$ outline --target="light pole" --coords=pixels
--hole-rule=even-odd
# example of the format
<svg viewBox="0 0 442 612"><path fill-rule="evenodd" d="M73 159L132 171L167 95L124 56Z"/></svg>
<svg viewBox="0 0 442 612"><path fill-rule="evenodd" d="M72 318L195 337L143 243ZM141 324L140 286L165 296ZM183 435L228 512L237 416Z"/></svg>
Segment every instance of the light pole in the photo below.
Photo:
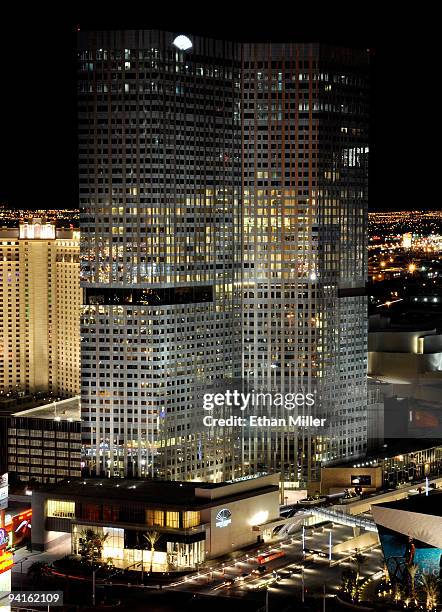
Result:
<svg viewBox="0 0 442 612"><path fill-rule="evenodd" d="M98 569L99 568L97 568L93 570L92 575L92 603L94 608L95 608L96 600L96 582L95 575Z"/></svg>
<svg viewBox="0 0 442 612"><path fill-rule="evenodd" d="M306 602L305 601L305 593L304 576L304 566L302 566L301 572L302 590L302 603Z"/></svg>
<svg viewBox="0 0 442 612"><path fill-rule="evenodd" d="M265 612L269 612L269 591L267 586L266 591L266 597L265 608Z"/></svg>
<svg viewBox="0 0 442 612"><path fill-rule="evenodd" d="M26 557L20 561L20 587L22 591L23 589L23 564L28 558Z"/></svg>
<svg viewBox="0 0 442 612"><path fill-rule="evenodd" d="M102 568L100 567L96 568L92 571L92 598L93 606L95 609L96 599L96 572L97 572Z"/></svg>

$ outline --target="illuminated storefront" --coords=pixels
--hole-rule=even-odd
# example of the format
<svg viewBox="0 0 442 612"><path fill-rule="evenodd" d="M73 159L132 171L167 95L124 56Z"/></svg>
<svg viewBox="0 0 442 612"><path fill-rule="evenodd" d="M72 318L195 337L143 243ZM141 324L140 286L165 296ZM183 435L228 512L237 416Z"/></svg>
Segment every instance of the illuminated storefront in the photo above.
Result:
<svg viewBox="0 0 442 612"><path fill-rule="evenodd" d="M31 529L32 509L28 508L29 509L23 509L19 511L10 509L5 513L4 522L4 527L8 534L9 542L8 546L15 548L25 545L31 541Z"/></svg>
<svg viewBox="0 0 442 612"><path fill-rule="evenodd" d="M6 518L5 513L5 509L8 505L8 474L0 474L0 593L6 594L11 591L11 572L13 564L13 553L9 550L10 546L10 538L5 524ZM5 611L10 610L9 602L5 601L4 597L0 597L0 611Z"/></svg>
<svg viewBox="0 0 442 612"><path fill-rule="evenodd" d="M141 569L142 563L145 570L161 571L193 568L206 559L216 557L256 542L259 536L255 528L279 517L279 474L271 474L245 480L241 479L215 484L208 483L110 479L82 479L66 481L34 491L32 505L35 526L32 531L32 549L37 550L48 550L56 543L65 542L66 553L83 554L92 537L96 541L101 559L119 567ZM157 536L152 544L152 533Z"/></svg>
<svg viewBox="0 0 442 612"><path fill-rule="evenodd" d="M11 589L11 572L13 564L13 553L6 548L9 546L9 537L5 528L1 527L0 530L0 593L8 593ZM0 601L0 609L7 609L4 605L3 601Z"/></svg>

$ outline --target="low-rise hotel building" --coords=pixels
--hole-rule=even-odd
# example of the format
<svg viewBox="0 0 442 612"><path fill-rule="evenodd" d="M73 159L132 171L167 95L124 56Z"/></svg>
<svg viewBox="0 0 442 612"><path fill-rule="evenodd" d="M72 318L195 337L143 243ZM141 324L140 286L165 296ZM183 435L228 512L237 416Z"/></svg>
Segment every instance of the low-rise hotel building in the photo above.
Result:
<svg viewBox="0 0 442 612"><path fill-rule="evenodd" d="M10 483L53 483L71 477L81 477L81 429L79 396L51 402L48 398L35 399L30 396L19 399L0 398L0 471L9 472Z"/></svg>

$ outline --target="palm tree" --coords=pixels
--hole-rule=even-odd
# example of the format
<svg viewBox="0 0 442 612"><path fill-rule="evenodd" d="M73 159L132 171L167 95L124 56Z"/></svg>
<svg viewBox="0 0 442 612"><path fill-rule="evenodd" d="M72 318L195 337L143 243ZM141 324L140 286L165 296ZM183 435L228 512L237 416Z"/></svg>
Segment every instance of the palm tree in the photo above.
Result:
<svg viewBox="0 0 442 612"><path fill-rule="evenodd" d="M435 576L431 575L422 575L422 587L426 600L425 604L427 610L431 610L436 607L438 603L438 599L439 589L438 580Z"/></svg>
<svg viewBox="0 0 442 612"><path fill-rule="evenodd" d="M401 596L402 594L401 589L399 583L396 582L394 586L394 593L393 598L396 604L401 600Z"/></svg>
<svg viewBox="0 0 442 612"><path fill-rule="evenodd" d="M155 531L150 531L143 535L143 536L149 544L150 546L151 555L150 572L152 572L153 564L153 558L155 550L155 546L159 539L160 539L161 535L159 532Z"/></svg>
<svg viewBox="0 0 442 612"><path fill-rule="evenodd" d="M364 555L356 548L355 550L355 554L353 558L356 564L357 574L357 579L359 582L361 565L364 563L365 559Z"/></svg>
<svg viewBox="0 0 442 612"><path fill-rule="evenodd" d="M91 562L97 561L101 558L102 554L103 545L109 534L100 533L90 528L86 528L79 533L80 549L80 554L87 560Z"/></svg>
<svg viewBox="0 0 442 612"><path fill-rule="evenodd" d="M354 556L352 561L355 561L356 565L355 589L355 598L358 602L360 597L361 592L361 588L360 584L361 580L360 574L361 566L364 563L365 559L364 555L356 547Z"/></svg>
<svg viewBox="0 0 442 612"><path fill-rule="evenodd" d="M416 602L416 593L415 582L416 574L418 570L418 566L415 564L410 564L406 566L408 567L407 568L410 579L410 585L409 594L411 599L415 604Z"/></svg>

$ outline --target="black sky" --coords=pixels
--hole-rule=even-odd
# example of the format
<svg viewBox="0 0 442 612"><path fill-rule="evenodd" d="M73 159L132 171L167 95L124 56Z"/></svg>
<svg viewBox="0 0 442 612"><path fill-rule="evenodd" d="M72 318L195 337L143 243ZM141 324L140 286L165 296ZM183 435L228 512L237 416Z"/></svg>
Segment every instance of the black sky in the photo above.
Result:
<svg viewBox="0 0 442 612"><path fill-rule="evenodd" d="M322 13L319 5L306 14L295 9L290 15L283 4L273 6L272 12L257 9L263 4L257 2L239 17L236 4L208 4L177 10L168 4L162 12L152 13L152 3L147 2L142 12L128 3L119 5L119 10L112 10L109 4L78 4L63 14L54 10L40 9L13 16L3 23L0 60L3 86L0 101L1 154L0 171L0 202L15 208L77 208L76 155L75 61L74 56L76 24L83 29L137 27L155 28L241 40L318 41L370 49L371 62L370 209L407 209L438 208L440 204L433 194L432 175L436 165L431 163L429 144L433 139L440 110L429 85L438 73L436 46L416 38L416 30L403 29L399 22L369 8L364 16L344 7L340 14L332 12Z"/></svg>

